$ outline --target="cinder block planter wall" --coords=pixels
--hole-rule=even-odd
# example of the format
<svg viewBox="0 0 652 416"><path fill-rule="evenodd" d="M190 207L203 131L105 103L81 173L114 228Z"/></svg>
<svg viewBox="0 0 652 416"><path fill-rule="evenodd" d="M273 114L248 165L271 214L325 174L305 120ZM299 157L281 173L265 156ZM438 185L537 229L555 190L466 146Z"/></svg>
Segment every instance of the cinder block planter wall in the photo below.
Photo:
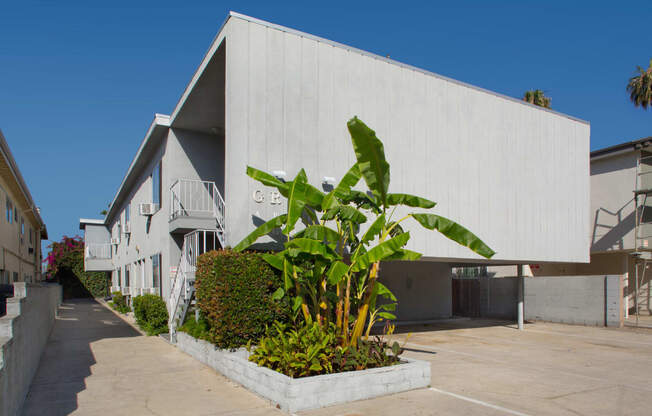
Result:
<svg viewBox="0 0 652 416"><path fill-rule="evenodd" d="M322 407L375 397L430 386L430 363L421 361L406 359L405 363L393 366L366 370L293 379L277 372L248 361L249 353L243 349L232 352L218 349L208 342L196 339L183 332L177 332L177 344L178 348L253 392L271 401L287 412L291 412Z"/></svg>
<svg viewBox="0 0 652 416"><path fill-rule="evenodd" d="M62 292L61 286L54 284L42 284L14 283L14 297L7 299L7 314L0 319L0 416L10 416L19 415L33 377L37 369L42 354L55 321L57 307L61 304ZM48 412L44 408L44 414Z"/></svg>

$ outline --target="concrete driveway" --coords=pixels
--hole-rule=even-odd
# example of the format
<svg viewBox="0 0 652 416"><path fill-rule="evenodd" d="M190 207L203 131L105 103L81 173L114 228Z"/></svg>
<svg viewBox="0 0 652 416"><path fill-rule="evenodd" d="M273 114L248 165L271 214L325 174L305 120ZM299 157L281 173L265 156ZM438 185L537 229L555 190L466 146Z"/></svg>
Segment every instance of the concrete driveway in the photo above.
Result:
<svg viewBox="0 0 652 416"><path fill-rule="evenodd" d="M649 414L652 407L652 330L618 330L549 324L529 324L522 333L503 322L475 320L454 320L435 325L412 327L405 355L432 362L432 388L300 413L304 415L424 415L447 414L482 415L608 415ZM31 388L25 408L25 415L107 414L120 415L282 415L273 406L199 363L157 337L144 337L111 312L95 301L71 301L64 305ZM403 333L395 337L403 341L407 335Z"/></svg>

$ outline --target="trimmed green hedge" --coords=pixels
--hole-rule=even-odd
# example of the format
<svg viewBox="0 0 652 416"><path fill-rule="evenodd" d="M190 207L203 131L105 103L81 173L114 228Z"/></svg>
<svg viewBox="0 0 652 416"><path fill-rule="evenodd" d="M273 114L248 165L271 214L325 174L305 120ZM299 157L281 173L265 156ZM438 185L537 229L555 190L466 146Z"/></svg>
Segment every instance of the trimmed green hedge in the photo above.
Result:
<svg viewBox="0 0 652 416"><path fill-rule="evenodd" d="M168 332L168 313L166 304L161 297L151 294L134 297L132 302L134 310L134 314L136 321L140 328L144 330L149 335L156 335Z"/></svg>
<svg viewBox="0 0 652 416"><path fill-rule="evenodd" d="M272 295L282 284L281 276L256 253L225 250L204 253L198 258L196 276L196 295L199 308L210 325L209 336L211 342L222 348L236 348L246 345L249 341L256 342L265 334L266 327L277 321L287 321L290 315L290 307L286 300L273 300Z"/></svg>
<svg viewBox="0 0 652 416"><path fill-rule="evenodd" d="M125 314L131 311L131 309L127 303L126 299L122 293L118 291L114 291L116 292L112 292L112 300L110 304L114 309L121 313Z"/></svg>

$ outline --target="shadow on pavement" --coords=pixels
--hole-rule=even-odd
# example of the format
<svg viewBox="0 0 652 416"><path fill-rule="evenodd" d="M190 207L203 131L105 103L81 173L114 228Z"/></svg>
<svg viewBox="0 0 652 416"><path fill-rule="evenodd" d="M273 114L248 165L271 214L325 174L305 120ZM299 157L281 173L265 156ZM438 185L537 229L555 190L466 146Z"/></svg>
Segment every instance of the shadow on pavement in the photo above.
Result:
<svg viewBox="0 0 652 416"><path fill-rule="evenodd" d="M38 370L32 382L23 410L23 415L68 415L78 408L77 395L86 389L85 378L91 374L91 368L96 362L91 347L92 342L104 339L142 336L137 331L95 300L87 299L68 299L61 305L57 319L45 349L41 357Z"/></svg>

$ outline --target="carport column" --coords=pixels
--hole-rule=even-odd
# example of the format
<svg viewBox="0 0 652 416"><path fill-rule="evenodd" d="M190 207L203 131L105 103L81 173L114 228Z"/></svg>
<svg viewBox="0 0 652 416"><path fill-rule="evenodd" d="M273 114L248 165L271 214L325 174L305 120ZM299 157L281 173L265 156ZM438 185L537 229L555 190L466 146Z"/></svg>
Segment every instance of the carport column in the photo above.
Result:
<svg viewBox="0 0 652 416"><path fill-rule="evenodd" d="M523 265L517 265L517 275L518 281L517 296L517 300L518 304L517 309L518 329L523 331L524 327L524 292L523 269Z"/></svg>

